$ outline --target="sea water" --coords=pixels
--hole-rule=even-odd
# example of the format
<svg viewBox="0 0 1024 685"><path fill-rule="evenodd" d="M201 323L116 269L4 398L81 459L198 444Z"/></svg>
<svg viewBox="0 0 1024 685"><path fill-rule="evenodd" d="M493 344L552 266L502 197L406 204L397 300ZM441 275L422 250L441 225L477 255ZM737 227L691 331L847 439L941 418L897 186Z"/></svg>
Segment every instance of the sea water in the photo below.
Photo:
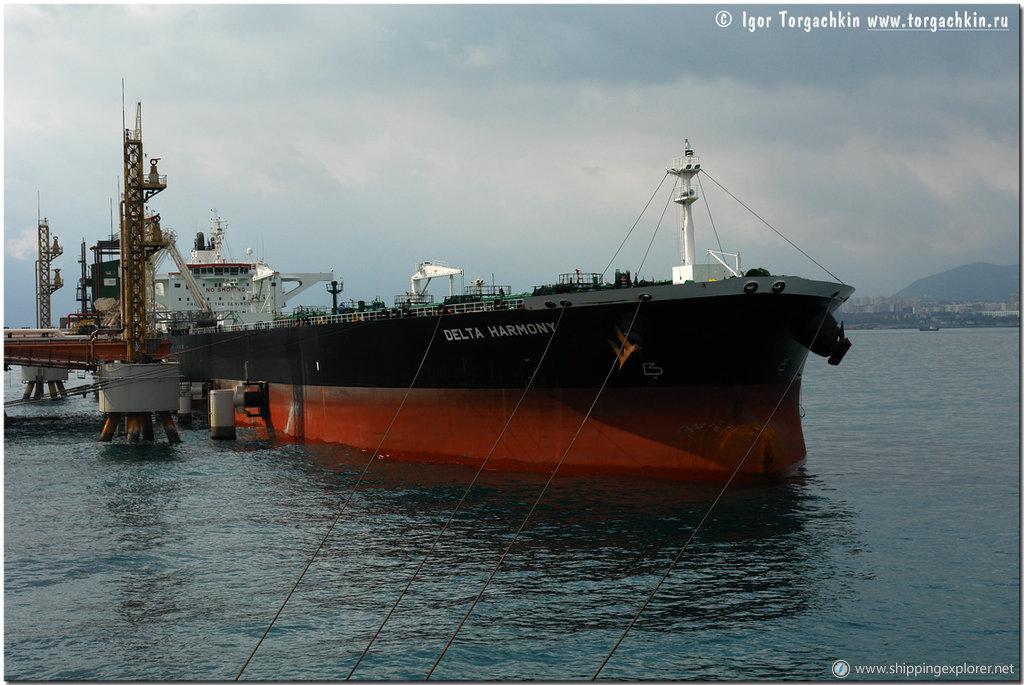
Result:
<svg viewBox="0 0 1024 685"><path fill-rule="evenodd" d="M809 358L801 397L809 459L802 474L778 485L730 487L630 630L626 630L720 490L720 484L687 485L641 479L556 477L471 613L467 612L545 484L545 475L484 473L385 624L384 620L467 488L472 469L373 461L360 485L353 490L368 456L347 447L270 442L244 428L235 442L211 441L205 428L182 429L183 444L171 447L159 431L153 444L97 443L102 421L92 396L10 407L4 434L4 677L8 680L226 680L337 680L346 678L378 629L380 633L352 676L363 680L418 680L429 674L437 680L585 680L596 674L613 680L832 679L837 660L847 663L851 678L1020 678L1020 341L1018 329L951 329L934 332L899 330L850 331L854 346L838 368ZM23 388L17 371L5 374L5 400L19 399ZM336 524L298 586L297 580L334 520ZM246 667L249 656L294 587L290 598Z"/></svg>

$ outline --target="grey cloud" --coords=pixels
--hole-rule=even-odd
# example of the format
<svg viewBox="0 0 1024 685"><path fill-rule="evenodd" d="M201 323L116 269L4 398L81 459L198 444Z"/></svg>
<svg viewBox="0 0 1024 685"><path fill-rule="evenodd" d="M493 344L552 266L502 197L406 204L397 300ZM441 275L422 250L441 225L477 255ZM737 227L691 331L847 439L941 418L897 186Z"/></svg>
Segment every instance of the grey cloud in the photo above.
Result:
<svg viewBox="0 0 1024 685"><path fill-rule="evenodd" d="M747 31L715 26L715 11L776 13L780 6L650 5L298 5L42 5L5 8L5 223L9 238L34 225L36 189L64 245L106 237L120 167L121 77L126 79L129 110L135 97L143 98L146 151L160 157L171 184L152 204L181 233L203 228L214 205L230 220L236 253L260 239L273 266L287 270L336 268L353 297L389 296L404 287L416 259L447 258L527 287L567 268L602 269L687 135L714 175L866 294L888 294L905 285L900 270L951 258L926 242L937 231L948 245L958 227L971 226L963 261L993 261L983 253L1011 251L1017 240L1019 53L1016 7L971 6L971 11L1011 13L1012 29L1004 34L875 34L864 31ZM746 252L756 266L813 269L720 199L712 206L723 241ZM678 255L671 217L656 240L650 269L666 269ZM23 263L7 254L7 312L22 306L12 280ZM845 8L861 15L909 8L866 5ZM653 228L642 244L615 266L633 268ZM947 175L942 150L955 147L958 157ZM910 255L895 257L884 242L893 237ZM698 241L713 239L706 219L698 220ZM942 186L946 175L965 192L955 197ZM64 274L75 272L70 248L63 258ZM915 12L950 12L950 7L913 6ZM796 5L788 9L809 14L830 8ZM64 288L62 311L70 309L73 288Z"/></svg>

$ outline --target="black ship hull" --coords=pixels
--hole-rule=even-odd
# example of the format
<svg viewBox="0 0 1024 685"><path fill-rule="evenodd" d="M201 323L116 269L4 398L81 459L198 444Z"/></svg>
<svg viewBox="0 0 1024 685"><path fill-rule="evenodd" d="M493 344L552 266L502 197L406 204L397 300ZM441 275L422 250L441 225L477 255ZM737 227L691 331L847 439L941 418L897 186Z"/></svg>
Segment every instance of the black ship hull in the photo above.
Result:
<svg viewBox="0 0 1024 685"><path fill-rule="evenodd" d="M256 382L266 389L262 420L279 435L305 440L344 443L399 459L478 464L485 459L489 468L549 470L562 460L564 473L628 472L680 478L727 477L739 464L742 477L782 476L799 466L806 455L798 412L799 378L809 349L837 363L849 345L831 314L854 291L850 286L790 277L752 277L710 282L600 290L485 302L425 311L343 315L173 336L173 348L186 379L225 388Z"/></svg>

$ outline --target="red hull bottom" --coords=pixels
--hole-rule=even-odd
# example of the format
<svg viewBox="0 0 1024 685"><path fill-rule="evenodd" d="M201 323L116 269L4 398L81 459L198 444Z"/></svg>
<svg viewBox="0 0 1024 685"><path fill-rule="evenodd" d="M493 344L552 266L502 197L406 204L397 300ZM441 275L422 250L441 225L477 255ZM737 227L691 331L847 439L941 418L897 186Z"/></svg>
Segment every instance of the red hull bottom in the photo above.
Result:
<svg viewBox="0 0 1024 685"><path fill-rule="evenodd" d="M522 390L470 389L413 389L402 406L405 389L328 387L269 385L270 426L277 437L348 445L397 460L478 466L486 459L486 469L551 472L565 455L558 472L566 475L627 474L684 480L726 480L742 461L737 479L747 482L789 476L803 463L806 451L798 411L799 382L787 390L785 385L673 389L607 389L584 424L584 419L596 392L590 389L530 390L510 422ZM263 425L264 420L242 417L238 425ZM762 432L762 425L778 404L774 417ZM219 387L235 387L236 381L219 381Z"/></svg>

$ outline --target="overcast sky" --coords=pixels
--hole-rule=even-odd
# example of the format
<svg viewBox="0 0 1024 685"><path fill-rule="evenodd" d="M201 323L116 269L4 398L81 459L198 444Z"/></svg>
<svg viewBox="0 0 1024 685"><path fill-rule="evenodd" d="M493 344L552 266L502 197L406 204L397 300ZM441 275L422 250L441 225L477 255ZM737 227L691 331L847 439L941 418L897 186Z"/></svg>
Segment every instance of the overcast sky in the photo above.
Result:
<svg viewBox="0 0 1024 685"><path fill-rule="evenodd" d="M971 262L1019 263L1019 11L1017 5L582 5L301 5L11 5L4 12L4 324L33 327L37 199L66 252L56 261L66 285L53 296L53 318L74 310L80 244L108 237L122 173L122 78L130 123L141 99L145 151L168 177L168 188L150 201L187 256L196 231L207 231L213 207L227 220L232 257L243 258L248 246L279 271L330 271L345 282L345 298L388 300L406 290L417 261L437 259L520 292L573 270L602 272L688 137L707 173L860 295L890 295L918 278ZM699 262L709 247L741 252L744 268L832 279L705 178L695 213ZM666 279L679 256L675 207L658 224L667 200L667 182L611 267ZM948 18L959 10L977 28L977 18L1007 18L1007 30L870 31L871 15ZM793 18L829 15L860 27L788 28L779 11ZM772 19L754 33L743 27L744 13ZM320 286L301 303L330 303Z"/></svg>

